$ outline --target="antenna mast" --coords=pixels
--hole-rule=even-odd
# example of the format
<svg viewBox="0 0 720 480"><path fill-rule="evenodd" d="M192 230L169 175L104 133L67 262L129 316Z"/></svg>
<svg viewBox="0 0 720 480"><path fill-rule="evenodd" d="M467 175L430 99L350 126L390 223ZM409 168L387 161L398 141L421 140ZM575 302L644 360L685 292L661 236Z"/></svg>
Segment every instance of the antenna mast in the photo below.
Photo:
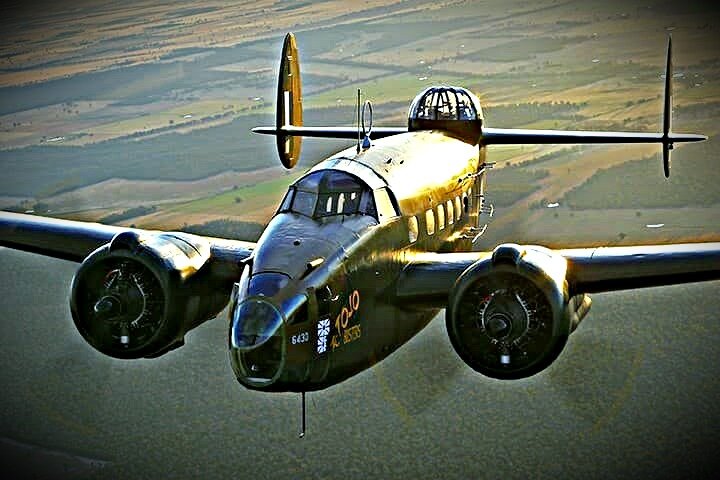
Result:
<svg viewBox="0 0 720 480"><path fill-rule="evenodd" d="M357 137L356 154L359 154L361 149L361 114L360 107L361 95L361 91L359 87L357 90L357 101L356 105L357 115Z"/></svg>

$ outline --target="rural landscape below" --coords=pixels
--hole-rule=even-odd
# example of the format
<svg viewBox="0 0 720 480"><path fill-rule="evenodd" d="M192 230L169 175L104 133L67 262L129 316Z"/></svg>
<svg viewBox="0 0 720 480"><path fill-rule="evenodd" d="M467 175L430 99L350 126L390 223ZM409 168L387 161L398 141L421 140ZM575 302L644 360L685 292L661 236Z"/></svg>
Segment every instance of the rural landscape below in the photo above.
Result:
<svg viewBox="0 0 720 480"><path fill-rule="evenodd" d="M486 160L496 163L488 175L486 199L495 208L475 249L488 251L504 241L562 247L720 241L720 6L706 2L557 0L483 2L468 0L345 0L173 1L140 0L121 2L85 0L0 8L0 209L148 229L173 230L254 241L275 212L289 184L322 159L353 143L319 139L305 139L299 165L292 171L281 167L273 138L250 133L253 126L274 125L278 60L284 34L295 32L299 48L305 125L355 126L357 88L373 104L374 126L404 126L410 101L427 85L447 84L467 87L479 97L487 127L654 132L660 130L667 37L673 35L673 131L703 133L709 140L675 148L670 179L664 178L658 145L492 146ZM711 478L718 467L720 324L720 282L596 295L591 312L554 366L531 379L508 383L479 377L456 357L449 343L442 313L427 329L381 364L341 385L310 396L308 437L297 440L299 398L246 391L235 381L227 359L227 313L189 334L186 346L159 359L127 362L106 358L89 348L75 331L67 304L69 284L77 265L0 248L0 389L0 460L14 468L7 478L435 478Z"/></svg>

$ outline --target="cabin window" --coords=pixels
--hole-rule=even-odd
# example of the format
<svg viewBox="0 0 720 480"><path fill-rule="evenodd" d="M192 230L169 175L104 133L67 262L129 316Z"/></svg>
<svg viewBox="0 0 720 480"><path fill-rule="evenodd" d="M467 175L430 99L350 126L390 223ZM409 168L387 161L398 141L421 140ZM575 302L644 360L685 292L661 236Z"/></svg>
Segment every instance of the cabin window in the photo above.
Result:
<svg viewBox="0 0 720 480"><path fill-rule="evenodd" d="M441 204L437 206L437 211L438 217L437 221L438 225L438 230L443 230L445 226L445 215L444 208L442 204Z"/></svg>
<svg viewBox="0 0 720 480"><path fill-rule="evenodd" d="M461 201L459 196L455 196L455 211L458 221L461 219L462 215L462 208Z"/></svg>
<svg viewBox="0 0 720 480"><path fill-rule="evenodd" d="M451 200L448 200L446 203L447 217L447 221L448 225L452 225L454 222L454 217L453 204Z"/></svg>
<svg viewBox="0 0 720 480"><path fill-rule="evenodd" d="M465 213L468 213L469 211L469 207L468 198L466 194L463 194L462 203L463 201L463 209Z"/></svg>
<svg viewBox="0 0 720 480"><path fill-rule="evenodd" d="M410 243L416 242L419 234L419 230L418 221L415 216L411 216L408 220L408 234Z"/></svg>
<svg viewBox="0 0 720 480"><path fill-rule="evenodd" d="M377 211L379 216L378 218L380 223L398 215L387 188L381 188L374 192Z"/></svg>
<svg viewBox="0 0 720 480"><path fill-rule="evenodd" d="M430 209L426 211L426 230L428 235L433 235L435 232L435 227L434 210Z"/></svg>

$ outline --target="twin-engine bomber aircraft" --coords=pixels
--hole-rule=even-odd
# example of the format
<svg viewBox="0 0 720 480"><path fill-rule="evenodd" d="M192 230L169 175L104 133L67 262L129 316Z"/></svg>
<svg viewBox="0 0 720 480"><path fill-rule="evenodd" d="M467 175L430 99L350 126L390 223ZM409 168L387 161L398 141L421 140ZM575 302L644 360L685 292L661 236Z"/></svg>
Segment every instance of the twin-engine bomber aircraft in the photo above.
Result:
<svg viewBox="0 0 720 480"><path fill-rule="evenodd" d="M671 43L667 48L663 133L643 133L506 129L485 127L478 98L462 87L437 86L424 89L410 105L407 127L370 129L361 140L358 128L303 126L298 53L294 36L288 33L284 41L278 81L276 127L257 127L254 132L275 135L280 159L286 168L294 167L300 155L301 136L358 139L358 145L322 160L291 186L257 244L171 232L150 231L0 212L0 245L82 263L71 286L70 307L76 328L88 343L103 354L124 359L157 357L183 345L185 333L217 315L231 301L228 345L231 364L239 383L250 389L273 392L299 392L303 393L326 388L365 370L389 355L425 327L440 309L445 309L449 339L459 356L476 372L499 379L517 379L537 374L556 360L570 335L590 309L589 293L719 279L720 275L720 243L706 243L558 250L529 245L503 244L488 252L470 251L490 209L484 203L487 146L497 144L604 143L661 143L666 177L669 173L670 151L675 143L705 140L706 136L671 133Z"/></svg>

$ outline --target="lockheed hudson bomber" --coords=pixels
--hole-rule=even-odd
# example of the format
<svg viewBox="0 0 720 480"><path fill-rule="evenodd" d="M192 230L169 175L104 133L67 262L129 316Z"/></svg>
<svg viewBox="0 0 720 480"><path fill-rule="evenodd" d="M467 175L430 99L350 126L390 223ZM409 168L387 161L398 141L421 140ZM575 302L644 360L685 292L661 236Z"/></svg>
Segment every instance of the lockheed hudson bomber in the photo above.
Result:
<svg viewBox="0 0 720 480"><path fill-rule="evenodd" d="M286 35L280 65L275 126L254 128L255 133L275 135L281 163L289 170L298 162L302 136L357 139L357 145L324 159L293 183L257 243L103 225L0 212L0 245L81 263L71 286L70 307L77 330L89 344L103 354L124 359L157 357L183 345L185 333L217 315L230 302L228 349L233 371L242 386L264 392L302 392L304 432L305 392L323 389L349 378L385 358L419 332L442 309L446 309L447 331L456 353L475 371L497 379L519 379L539 373L554 361L590 307L589 293L719 279L720 275L720 242L559 250L530 245L503 244L490 251L472 252L473 243L483 232L491 207L484 202L487 172L486 148L496 144L660 143L665 175L669 175L670 151L675 143L705 140L703 135L671 133L671 48L668 44L662 133L644 133L510 129L486 127L478 98L466 89L449 86L429 87L410 104L407 127L364 128L372 107L368 102L361 112L358 94L358 128L303 126L298 52L293 34Z"/></svg>

